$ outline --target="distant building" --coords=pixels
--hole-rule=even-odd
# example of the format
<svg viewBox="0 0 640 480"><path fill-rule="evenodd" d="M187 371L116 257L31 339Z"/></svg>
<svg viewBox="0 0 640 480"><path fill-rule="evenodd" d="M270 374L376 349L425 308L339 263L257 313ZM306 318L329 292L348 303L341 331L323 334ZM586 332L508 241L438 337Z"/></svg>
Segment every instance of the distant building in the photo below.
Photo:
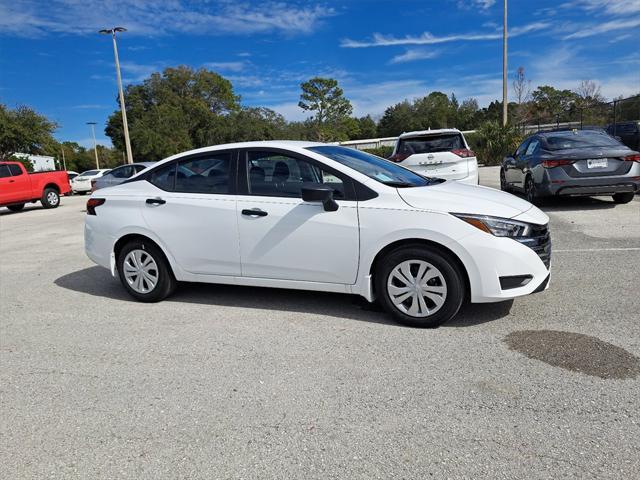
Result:
<svg viewBox="0 0 640 480"><path fill-rule="evenodd" d="M30 160L33 166L33 171L35 172L56 170L55 160L53 156L34 155L19 153L15 153L14 156L17 157L26 158Z"/></svg>

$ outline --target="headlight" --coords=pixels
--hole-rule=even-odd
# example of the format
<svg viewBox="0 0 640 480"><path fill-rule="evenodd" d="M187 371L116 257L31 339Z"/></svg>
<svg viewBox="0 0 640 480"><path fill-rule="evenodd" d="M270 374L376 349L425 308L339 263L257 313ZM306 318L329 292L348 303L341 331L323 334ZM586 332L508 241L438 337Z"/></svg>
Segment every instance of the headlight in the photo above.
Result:
<svg viewBox="0 0 640 480"><path fill-rule="evenodd" d="M531 231L531 226L527 223L504 218L488 216L456 213L451 213L456 217L485 232L500 237L526 237L530 235Z"/></svg>

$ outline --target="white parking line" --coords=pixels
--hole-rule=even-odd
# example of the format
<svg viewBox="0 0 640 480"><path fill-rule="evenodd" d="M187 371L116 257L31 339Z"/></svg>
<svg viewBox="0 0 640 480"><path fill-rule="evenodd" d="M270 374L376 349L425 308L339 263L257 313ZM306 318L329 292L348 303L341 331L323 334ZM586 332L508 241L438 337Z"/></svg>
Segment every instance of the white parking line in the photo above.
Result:
<svg viewBox="0 0 640 480"><path fill-rule="evenodd" d="M620 248L604 248L582 249L557 249L553 250L553 253L561 253L582 252L587 252L610 251L636 251L640 250L640 247L622 247Z"/></svg>

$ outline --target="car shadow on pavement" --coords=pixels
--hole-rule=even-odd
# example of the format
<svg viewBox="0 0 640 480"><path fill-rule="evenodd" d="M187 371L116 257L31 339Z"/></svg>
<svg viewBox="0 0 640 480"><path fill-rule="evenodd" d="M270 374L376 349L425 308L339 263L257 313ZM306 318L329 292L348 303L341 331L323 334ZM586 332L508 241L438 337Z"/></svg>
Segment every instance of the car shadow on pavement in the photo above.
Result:
<svg viewBox="0 0 640 480"><path fill-rule="evenodd" d="M599 210L615 208L617 204L609 197L601 197L597 198L591 197L555 197L551 198L545 199L540 208L546 212L578 211L595 210Z"/></svg>
<svg viewBox="0 0 640 480"><path fill-rule="evenodd" d="M406 328L396 323L376 304L370 304L360 297L355 295L297 290L194 283L181 283L176 291L166 302L179 302L217 306L234 307L317 314ZM76 292L127 302L136 302L125 291L118 280L114 279L105 268L94 266L64 275L54 281L55 285ZM508 301L495 304L485 304L465 305L456 318L445 324L444 327L470 327L502 318L508 315L513 301Z"/></svg>

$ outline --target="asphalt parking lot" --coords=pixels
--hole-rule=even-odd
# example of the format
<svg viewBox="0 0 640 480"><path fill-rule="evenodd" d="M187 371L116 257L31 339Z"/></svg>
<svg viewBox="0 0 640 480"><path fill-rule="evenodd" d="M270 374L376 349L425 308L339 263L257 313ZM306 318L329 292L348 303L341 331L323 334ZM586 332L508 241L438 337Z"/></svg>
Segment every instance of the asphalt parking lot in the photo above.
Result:
<svg viewBox="0 0 640 480"><path fill-rule="evenodd" d="M0 208L0 328L1 478L208 478L351 478L640 478L640 324L638 316L640 253L640 196L628 205L614 205L609 198L556 200L544 208L551 218L553 249L551 287L545 292L506 303L466 307L458 319L436 330L415 330L392 323L387 316L346 295L209 285L185 285L166 302L151 305L133 302L107 271L94 265L84 256L82 232L86 197L64 198L60 209L43 211L39 205L16 214ZM482 184L498 186L497 170L481 169Z"/></svg>

